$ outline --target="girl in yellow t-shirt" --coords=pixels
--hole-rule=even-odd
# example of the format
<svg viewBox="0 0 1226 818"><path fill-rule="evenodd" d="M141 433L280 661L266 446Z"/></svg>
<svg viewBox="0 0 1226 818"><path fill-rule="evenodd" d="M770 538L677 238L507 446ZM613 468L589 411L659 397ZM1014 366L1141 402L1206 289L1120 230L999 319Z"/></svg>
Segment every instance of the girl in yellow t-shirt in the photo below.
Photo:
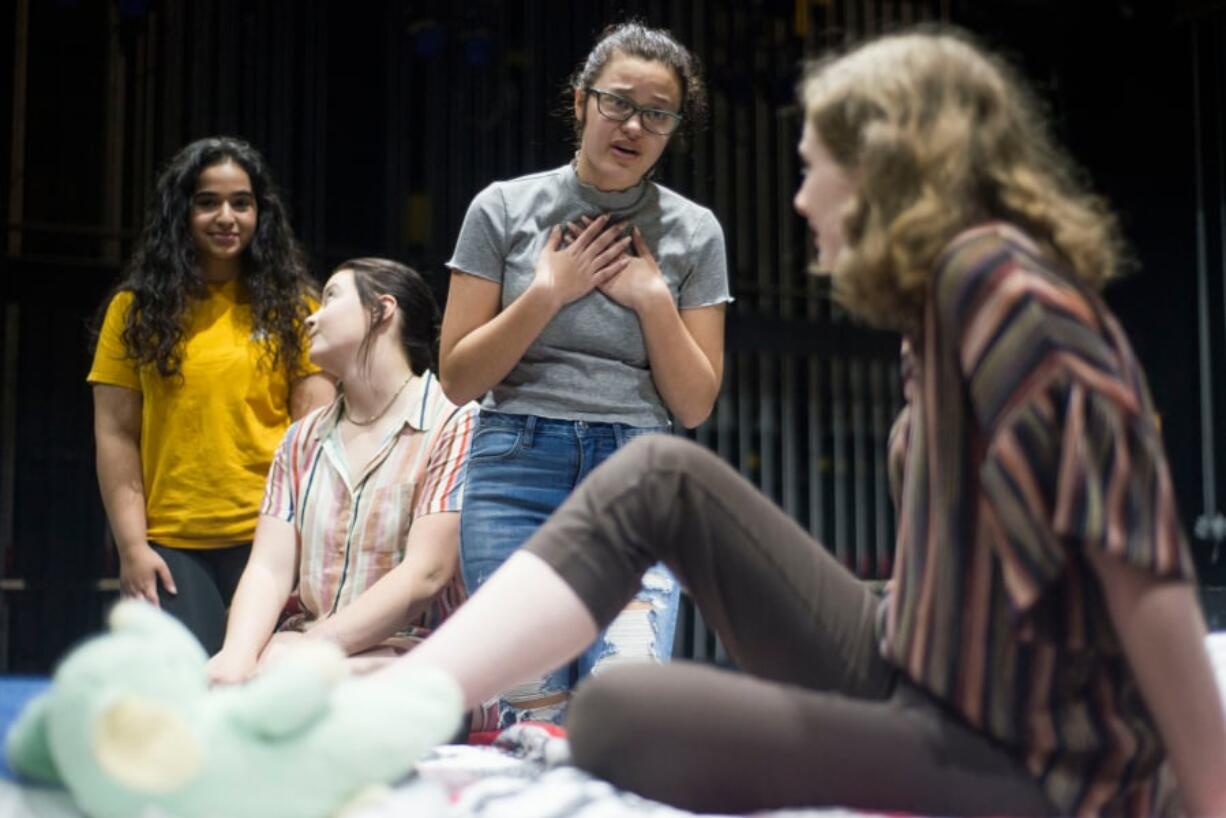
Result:
<svg viewBox="0 0 1226 818"><path fill-rule="evenodd" d="M334 398L332 382L307 360L303 321L314 308L313 285L263 156L242 140L220 137L195 141L177 153L159 179L138 245L104 314L88 382L93 383L98 482L120 558L120 583L123 596L145 598L185 622L211 654L221 647L227 606L247 559L268 470L276 447L291 420Z"/></svg>

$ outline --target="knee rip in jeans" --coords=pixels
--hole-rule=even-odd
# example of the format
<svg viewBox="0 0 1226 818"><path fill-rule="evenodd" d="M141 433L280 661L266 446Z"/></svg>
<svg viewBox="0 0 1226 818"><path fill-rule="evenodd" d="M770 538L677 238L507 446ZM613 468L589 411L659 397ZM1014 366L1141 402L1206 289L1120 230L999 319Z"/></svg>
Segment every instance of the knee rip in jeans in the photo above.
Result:
<svg viewBox="0 0 1226 818"><path fill-rule="evenodd" d="M643 575L641 582L642 589L652 597L653 604L659 605L664 604L656 597L670 593L674 590L675 581L669 574L661 570L656 565Z"/></svg>
<svg viewBox="0 0 1226 818"><path fill-rule="evenodd" d="M663 602L655 599L649 600L636 599L629 603L607 628L604 639L604 647L592 668L593 675L619 664L658 660L655 655L657 607L663 607Z"/></svg>

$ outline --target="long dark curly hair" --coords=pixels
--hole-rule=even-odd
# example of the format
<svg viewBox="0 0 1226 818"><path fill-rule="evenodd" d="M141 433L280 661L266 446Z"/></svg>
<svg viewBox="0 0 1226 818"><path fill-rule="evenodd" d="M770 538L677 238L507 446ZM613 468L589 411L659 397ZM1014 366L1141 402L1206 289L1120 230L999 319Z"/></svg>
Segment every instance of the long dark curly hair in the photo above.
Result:
<svg viewBox="0 0 1226 818"><path fill-rule="evenodd" d="M317 295L318 289L308 272L304 254L293 234L283 201L262 155L247 142L233 137L211 137L192 142L177 153L159 177L139 241L114 292L130 291L134 296L121 337L129 358L141 365L153 364L162 377L179 376L187 312L195 301L207 297L206 283L197 265L196 249L189 230L189 212L200 174L209 167L229 161L241 166L249 177L257 204L257 224L252 240L243 253L240 277L250 301L254 337L265 337L263 361L294 376L300 372L303 350L303 324L311 309L306 297Z"/></svg>

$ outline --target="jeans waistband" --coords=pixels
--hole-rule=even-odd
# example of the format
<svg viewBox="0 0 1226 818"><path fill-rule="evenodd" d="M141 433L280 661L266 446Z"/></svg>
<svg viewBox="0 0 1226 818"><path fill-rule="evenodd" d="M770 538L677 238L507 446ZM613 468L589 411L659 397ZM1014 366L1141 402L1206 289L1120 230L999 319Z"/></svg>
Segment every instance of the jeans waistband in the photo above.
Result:
<svg viewBox="0 0 1226 818"><path fill-rule="evenodd" d="M478 418L478 428L497 428L523 431L528 445L535 436L559 436L571 438L591 438L606 437L616 439L619 446L632 437L653 433L667 433L671 431L670 425L643 427L621 423L548 418L534 415L511 414L482 409Z"/></svg>

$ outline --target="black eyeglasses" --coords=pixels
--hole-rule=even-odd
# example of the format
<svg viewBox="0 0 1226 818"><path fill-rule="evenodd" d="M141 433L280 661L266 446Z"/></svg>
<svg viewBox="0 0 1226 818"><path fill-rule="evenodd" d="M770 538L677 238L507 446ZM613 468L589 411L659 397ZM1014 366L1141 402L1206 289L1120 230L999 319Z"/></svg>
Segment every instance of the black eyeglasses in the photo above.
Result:
<svg viewBox="0 0 1226 818"><path fill-rule="evenodd" d="M589 86L587 92L596 96L598 112L612 121L626 122L636 114L640 114L640 121L644 129L654 134L668 136L675 132L683 120L683 116L677 113L665 110L641 107L628 99L611 92Z"/></svg>

